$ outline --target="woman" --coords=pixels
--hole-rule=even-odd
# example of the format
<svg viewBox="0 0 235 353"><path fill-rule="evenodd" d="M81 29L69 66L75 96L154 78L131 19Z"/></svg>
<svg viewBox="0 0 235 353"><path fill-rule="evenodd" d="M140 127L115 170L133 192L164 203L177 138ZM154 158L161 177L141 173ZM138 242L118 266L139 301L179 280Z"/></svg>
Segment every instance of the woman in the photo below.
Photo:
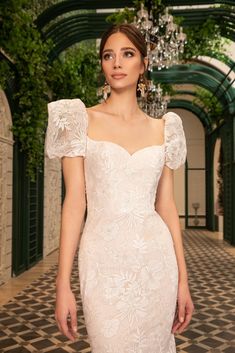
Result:
<svg viewBox="0 0 235 353"><path fill-rule="evenodd" d="M61 158L66 191L62 214L59 266L56 283L57 293L55 315L60 331L70 339L75 340L77 329L76 302L70 286L70 278L73 260L79 243L78 259L81 295L86 326L91 345L92 353L176 353L174 332L181 333L189 324L194 309L189 288L179 220L173 196L173 171L186 161L186 142L181 118L171 111L159 119L154 119L147 115L138 107L136 93L137 85L146 70L148 63L147 52L145 42L141 34L132 24L114 25L103 35L100 46L101 67L111 91L110 96L103 102L87 109L80 99L63 99L48 104L49 121L46 139L46 148L48 156ZM82 237L79 236L86 207L88 211Z"/></svg>

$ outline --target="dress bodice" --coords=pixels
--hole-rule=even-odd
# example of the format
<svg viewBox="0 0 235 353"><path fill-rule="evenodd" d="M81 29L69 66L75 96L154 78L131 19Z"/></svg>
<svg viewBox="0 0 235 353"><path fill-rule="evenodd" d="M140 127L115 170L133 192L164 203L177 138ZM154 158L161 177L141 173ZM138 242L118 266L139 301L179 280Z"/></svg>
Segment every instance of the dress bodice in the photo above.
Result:
<svg viewBox="0 0 235 353"><path fill-rule="evenodd" d="M87 136L88 124L88 118L86 109L84 103L79 99L63 99L48 104L49 119L46 137L46 152L49 158L60 158L64 156L72 157L79 156L84 156L84 165L88 214L96 215L102 214L102 217L113 215L115 216L124 213L131 212L141 217L143 214L154 212L154 206L156 193L158 184L164 165L172 169L176 169L185 162L187 150L186 149L186 141L181 118L176 114L172 112L167 113L162 117L165 121L164 132L164 143L161 145L155 145L147 146L138 150L131 154L123 147L111 141L94 140Z"/></svg>

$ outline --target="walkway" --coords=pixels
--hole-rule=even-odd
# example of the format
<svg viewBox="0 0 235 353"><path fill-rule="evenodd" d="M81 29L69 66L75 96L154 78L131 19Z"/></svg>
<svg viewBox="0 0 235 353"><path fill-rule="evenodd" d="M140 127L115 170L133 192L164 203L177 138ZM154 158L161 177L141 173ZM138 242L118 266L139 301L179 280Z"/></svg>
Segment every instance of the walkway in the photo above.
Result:
<svg viewBox="0 0 235 353"><path fill-rule="evenodd" d="M235 353L235 248L222 241L211 239L207 236L208 232L193 230L185 230L183 234L186 260L189 274L190 286L195 307L195 311L189 328L181 334L176 335L177 353ZM90 350L85 328L81 302L79 296L79 285L77 279L77 259L74 265L72 280L72 287L78 299L77 303L79 320L78 327L80 338L75 343L70 341L57 330L54 319L54 310L56 265L49 262L50 268L38 278L25 287L9 301L0 307L0 352L22 353L29 352L53 352L57 353L68 352L79 352L88 353ZM7 292L9 285L0 287L0 296ZM24 275L11 280L19 285ZM34 267L44 268L41 264ZM52 255L55 262L57 257ZM22 280L25 286L26 282Z"/></svg>

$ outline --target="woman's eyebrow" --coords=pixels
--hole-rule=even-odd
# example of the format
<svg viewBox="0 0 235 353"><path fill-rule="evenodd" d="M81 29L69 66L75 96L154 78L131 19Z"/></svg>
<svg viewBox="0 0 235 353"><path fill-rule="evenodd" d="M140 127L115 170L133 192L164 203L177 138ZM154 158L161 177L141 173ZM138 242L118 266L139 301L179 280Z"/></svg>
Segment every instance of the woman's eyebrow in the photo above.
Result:
<svg viewBox="0 0 235 353"><path fill-rule="evenodd" d="M131 47L124 47L122 48L121 49L121 50L125 50L130 49L134 51L136 51L135 48Z"/></svg>
<svg viewBox="0 0 235 353"><path fill-rule="evenodd" d="M121 50L125 50L130 49L136 52L135 48L131 47L125 47L121 48ZM108 52L113 52L113 50L111 49L105 49L103 52L103 53Z"/></svg>

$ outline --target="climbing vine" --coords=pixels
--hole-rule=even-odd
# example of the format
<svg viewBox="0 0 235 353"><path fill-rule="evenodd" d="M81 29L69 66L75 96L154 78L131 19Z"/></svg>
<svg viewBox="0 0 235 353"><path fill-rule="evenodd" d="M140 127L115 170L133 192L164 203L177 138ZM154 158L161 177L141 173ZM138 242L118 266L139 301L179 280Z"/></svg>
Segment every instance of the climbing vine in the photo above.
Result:
<svg viewBox="0 0 235 353"><path fill-rule="evenodd" d="M13 131L15 140L20 143L21 149L25 151L27 155L28 171L29 175L33 180L36 169L42 167L44 136L44 132L46 121L46 108L48 87L45 79L48 67L47 57L51 44L43 41L32 19L30 12L27 7L28 2L24 0L17 1L13 0L8 2L7 6L1 4L2 33L1 40L1 46L9 59L14 65L17 76L15 76L16 87L17 91L13 97L15 101L17 109L13 113ZM7 62L1 61L0 66L0 79L1 87L5 88L7 76L5 71Z"/></svg>
<svg viewBox="0 0 235 353"><path fill-rule="evenodd" d="M89 43L77 45L69 49L63 54L63 58L57 58L53 63L48 73L49 77L50 87L52 99L55 100L67 97L72 98L79 98L85 101L88 106L95 104L97 101L97 96L96 92L97 88L97 82L99 75L99 64L98 57L96 53L95 41Z"/></svg>
<svg viewBox="0 0 235 353"><path fill-rule="evenodd" d="M203 88L197 88L195 92L195 98L192 103L199 105L199 106L203 105L203 107L207 113L213 121L219 122L220 119L222 115L223 107L221 103L216 96L213 95L213 93Z"/></svg>
<svg viewBox="0 0 235 353"><path fill-rule="evenodd" d="M217 54L217 55L221 55L221 53L225 52L225 44L229 41L222 37L221 33L221 29L217 23L212 18L208 18L207 20L200 25L189 27L184 28L184 32L186 33L187 37L187 42L184 52L181 59L185 62L192 60L192 58L196 58L200 56L207 56L209 52L212 57Z"/></svg>
<svg viewBox="0 0 235 353"><path fill-rule="evenodd" d="M16 142L18 142L21 149L27 155L27 171L32 181L35 180L36 171L43 169L45 131L47 123L47 104L50 99L71 98L78 96L84 99L88 104L94 102L96 98L94 89L96 80L96 75L97 67L95 59L96 55L94 47L88 50L81 48L72 51L50 64L48 60L49 51L53 48L53 44L50 40L44 41L34 21L34 10L32 7L35 3L28 0L9 0L7 6L0 3L1 25L1 34L0 45L2 53L7 59L0 62L0 85L2 89L5 89L10 76L14 76L16 87L16 92L13 97L16 109L13 113L13 124L12 128ZM37 10L39 13L43 5L47 6L50 0L45 0ZM14 66L14 74L11 69L9 63Z"/></svg>

